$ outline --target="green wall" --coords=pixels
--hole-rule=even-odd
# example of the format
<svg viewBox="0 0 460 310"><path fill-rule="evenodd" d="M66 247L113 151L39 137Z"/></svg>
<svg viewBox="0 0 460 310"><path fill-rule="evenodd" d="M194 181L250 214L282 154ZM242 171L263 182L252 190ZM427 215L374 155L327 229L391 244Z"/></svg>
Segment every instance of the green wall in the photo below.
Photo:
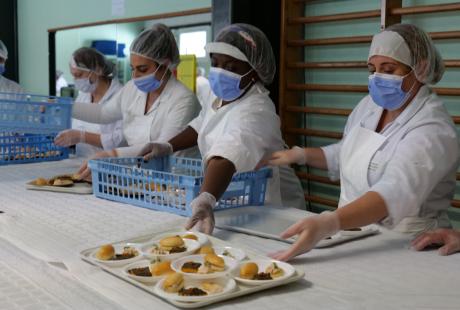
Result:
<svg viewBox="0 0 460 310"><path fill-rule="evenodd" d="M111 15L112 0L80 0L76 1L66 0L18 0L19 60L20 83L28 92L44 94L48 94L48 29L71 25L112 19L142 16L207 7L211 7L211 0L129 0L125 0L125 15L115 17Z"/></svg>

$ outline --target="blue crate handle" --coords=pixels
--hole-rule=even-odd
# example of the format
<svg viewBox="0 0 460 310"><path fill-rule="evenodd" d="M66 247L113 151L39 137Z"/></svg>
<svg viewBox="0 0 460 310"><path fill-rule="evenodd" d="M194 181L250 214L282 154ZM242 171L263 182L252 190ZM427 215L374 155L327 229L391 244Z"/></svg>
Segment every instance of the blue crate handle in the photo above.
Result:
<svg viewBox="0 0 460 310"><path fill-rule="evenodd" d="M71 127L71 116L73 99L68 97L60 97L36 95L32 94L8 93L0 92L0 128L2 132L10 132L33 133L41 134L46 133L55 133Z"/></svg>

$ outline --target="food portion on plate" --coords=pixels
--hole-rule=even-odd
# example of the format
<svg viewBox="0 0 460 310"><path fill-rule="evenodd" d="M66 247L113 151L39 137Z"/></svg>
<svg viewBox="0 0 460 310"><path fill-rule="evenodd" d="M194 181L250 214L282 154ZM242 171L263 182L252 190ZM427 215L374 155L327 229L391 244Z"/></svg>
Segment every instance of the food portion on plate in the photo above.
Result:
<svg viewBox="0 0 460 310"><path fill-rule="evenodd" d="M275 261L271 260L253 260L245 263L241 263L238 271L234 272L235 279L246 284L253 285L263 284L264 282L273 281L277 281L282 279L286 279L294 274L295 270L292 266L284 262Z"/></svg>
<svg viewBox="0 0 460 310"><path fill-rule="evenodd" d="M204 254L202 255L211 254L215 254L215 252L212 246L202 246L199 251L198 254Z"/></svg>
<svg viewBox="0 0 460 310"><path fill-rule="evenodd" d="M211 253L204 256L204 263L193 261L187 261L182 265L181 270L185 273L193 273L206 274L216 272L221 272L225 270L225 263L224 259L220 257L215 254Z"/></svg>
<svg viewBox="0 0 460 310"><path fill-rule="evenodd" d="M228 246L224 246L222 247L215 247L213 248L216 254L219 255L225 256L240 261L244 260L246 257L246 253L241 249L233 247Z"/></svg>
<svg viewBox="0 0 460 310"><path fill-rule="evenodd" d="M136 261L142 258L141 252L139 248L133 244L128 243L124 244L107 244L100 247L92 254L92 258L97 262L102 263L106 265L115 267L122 266L129 263Z"/></svg>
<svg viewBox="0 0 460 310"><path fill-rule="evenodd" d="M212 279L225 276L238 266L238 261L224 256L219 256L213 253L209 254L200 254L187 256L174 260L171 264L171 268L175 271L191 278L202 279Z"/></svg>
<svg viewBox="0 0 460 310"><path fill-rule="evenodd" d="M236 284L233 279L226 277L210 280L203 280L191 279L179 273L173 273L161 280L156 286L154 290L159 296L169 299L174 300L188 302L203 301L207 299L231 292L236 288Z"/></svg>
<svg viewBox="0 0 460 310"><path fill-rule="evenodd" d="M169 235L159 240L148 243L141 248L143 255L152 259L161 258L162 261L167 260L173 260L173 259L188 255L198 250L200 246L200 242L190 239L184 239L177 235Z"/></svg>
<svg viewBox="0 0 460 310"><path fill-rule="evenodd" d="M172 273L173 271L170 266L172 262L168 261L164 261L162 262L158 261L158 262L151 263L145 266L146 267L138 266L140 267L133 266L132 268L128 268L127 271L129 274L137 276L146 277L159 276L163 276L169 273Z"/></svg>
<svg viewBox="0 0 460 310"><path fill-rule="evenodd" d="M68 187L72 186L76 183L82 182L86 182L79 179L79 175L77 174L63 174L65 175L60 175L52 177L48 179L41 177L38 178L30 182L30 184L38 186L47 186Z"/></svg>
<svg viewBox="0 0 460 310"><path fill-rule="evenodd" d="M96 252L95 256L97 259L106 261L109 260L121 260L130 259L135 257L139 255L139 254L138 250L133 247L129 246L125 246L123 247L123 251L120 253L116 253L114 246L110 244L108 244L100 247L98 251Z"/></svg>

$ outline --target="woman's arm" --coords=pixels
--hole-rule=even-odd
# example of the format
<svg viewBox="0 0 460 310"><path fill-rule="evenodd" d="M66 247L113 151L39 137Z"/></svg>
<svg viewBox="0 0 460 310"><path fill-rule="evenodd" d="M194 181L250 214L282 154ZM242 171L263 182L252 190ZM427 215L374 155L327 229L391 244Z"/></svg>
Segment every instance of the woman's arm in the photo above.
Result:
<svg viewBox="0 0 460 310"><path fill-rule="evenodd" d="M175 152L189 148L197 145L198 134L192 127L188 126L183 131L174 137L170 140L169 141L173 149L173 152Z"/></svg>
<svg viewBox="0 0 460 310"><path fill-rule="evenodd" d="M224 158L220 157L213 157L208 161L207 166L205 172L204 181L201 188L201 192L207 192L211 194L218 200L226 190L236 170L234 164L228 160Z"/></svg>

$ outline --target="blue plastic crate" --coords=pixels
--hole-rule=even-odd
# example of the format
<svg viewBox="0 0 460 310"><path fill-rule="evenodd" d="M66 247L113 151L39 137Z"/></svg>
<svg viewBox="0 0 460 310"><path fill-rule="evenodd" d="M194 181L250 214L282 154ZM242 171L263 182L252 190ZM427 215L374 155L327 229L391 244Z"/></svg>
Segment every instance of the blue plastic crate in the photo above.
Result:
<svg viewBox="0 0 460 310"><path fill-rule="evenodd" d="M4 93L0 93L0 131L7 132L35 133L39 134L50 133L55 133L71 127L72 98L64 97L41 96L26 94Z"/></svg>
<svg viewBox="0 0 460 310"><path fill-rule="evenodd" d="M24 134L1 132L0 135L0 165L38 162L59 160L68 158L69 154L68 148L58 147L53 143L56 134Z"/></svg>
<svg viewBox="0 0 460 310"><path fill-rule="evenodd" d="M92 172L93 192L98 197L110 200L131 204L136 206L188 216L192 213L190 206L191 201L198 195L204 179L201 159L196 159L170 156L145 162L141 157L133 158L107 158L88 161ZM272 170L267 167L261 170L235 174L230 184L214 210L218 210L253 205L264 205L267 181L272 175Z"/></svg>

